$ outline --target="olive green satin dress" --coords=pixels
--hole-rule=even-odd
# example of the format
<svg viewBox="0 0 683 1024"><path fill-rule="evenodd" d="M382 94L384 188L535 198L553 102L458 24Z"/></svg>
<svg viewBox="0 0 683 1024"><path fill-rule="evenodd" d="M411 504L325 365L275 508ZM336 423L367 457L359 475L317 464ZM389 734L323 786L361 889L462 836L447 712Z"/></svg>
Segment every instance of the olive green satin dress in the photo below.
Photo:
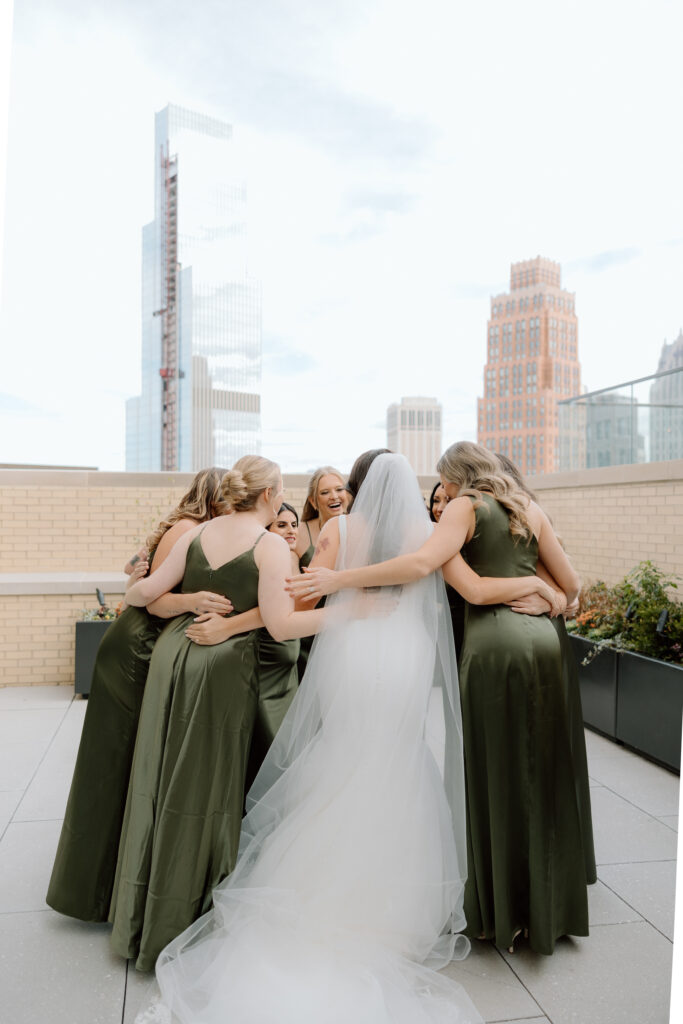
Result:
<svg viewBox="0 0 683 1024"><path fill-rule="evenodd" d="M461 654L464 631L465 602L461 595L452 587L446 583L446 593L452 625L456 658L458 662Z"/></svg>
<svg viewBox="0 0 683 1024"><path fill-rule="evenodd" d="M258 706L253 731L245 789L245 793L249 789L296 693L299 681L297 666L299 651L299 639L276 642L265 628L258 631Z"/></svg>
<svg viewBox="0 0 683 1024"><path fill-rule="evenodd" d="M50 906L61 913L87 921L106 921L110 904L119 842L140 710L153 647L166 621L149 615L144 608L127 607L104 634L97 654L85 719L63 825L46 899Z"/></svg>
<svg viewBox="0 0 683 1024"><path fill-rule="evenodd" d="M559 636L563 659L563 686L567 712L568 729L573 772L580 823L587 883L592 884L597 880L590 793L585 736L578 671L563 617L557 616L551 620Z"/></svg>
<svg viewBox="0 0 683 1024"><path fill-rule="evenodd" d="M299 682L303 678L312 646L314 638L313 636L301 637L297 666ZM306 527L310 543L307 549L299 558L299 569L303 572L304 568L309 566L315 553L315 545L312 539L309 526L307 522L301 524ZM324 607L324 597L321 602L316 607Z"/></svg>
<svg viewBox="0 0 683 1024"><path fill-rule="evenodd" d="M467 606L460 675L467 799L468 878L464 897L469 936L484 936L507 948L518 931L528 927L530 948L549 955L559 935L588 935L587 880L580 811L578 806L564 678L564 660L558 632L548 616L520 615L503 606ZM488 496L476 511L476 534L462 549L467 561L479 575L508 577L534 574L538 556L537 542L515 541L510 533L507 512L493 499Z"/></svg>
<svg viewBox="0 0 683 1024"><path fill-rule="evenodd" d="M123 956L136 958L138 970L152 970L161 949L210 907L212 889L232 871L237 854L252 736L259 711L258 666L259 636L256 630L211 646L195 645L184 636L192 615L182 615L171 621L160 637L153 653L142 707L120 846L110 914L113 948ZM182 592L207 590L228 595L237 614L257 605L258 577L253 548L212 570L203 552L200 533L189 545Z"/></svg>

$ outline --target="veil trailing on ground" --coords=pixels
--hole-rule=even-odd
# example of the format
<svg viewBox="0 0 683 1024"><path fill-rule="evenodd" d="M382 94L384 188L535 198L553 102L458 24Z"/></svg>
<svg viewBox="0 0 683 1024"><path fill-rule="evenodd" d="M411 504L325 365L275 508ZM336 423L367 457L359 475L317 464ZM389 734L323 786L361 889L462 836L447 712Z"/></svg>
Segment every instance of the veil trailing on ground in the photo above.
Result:
<svg viewBox="0 0 683 1024"><path fill-rule="evenodd" d="M417 582L369 595L346 591L328 599L327 628L316 638L301 687L248 795L237 864L232 874L214 891L214 909L179 936L161 953L156 970L164 1001L179 1021L212 1024L234 1019L242 1024L343 1022L408 1024L481 1020L461 987L430 969L466 955L470 944L459 932L465 924L462 908L466 867L465 806L460 711L449 611L440 572ZM418 549L432 530L414 473L403 456L383 454L374 460L348 517L340 517L339 567L357 567Z"/></svg>

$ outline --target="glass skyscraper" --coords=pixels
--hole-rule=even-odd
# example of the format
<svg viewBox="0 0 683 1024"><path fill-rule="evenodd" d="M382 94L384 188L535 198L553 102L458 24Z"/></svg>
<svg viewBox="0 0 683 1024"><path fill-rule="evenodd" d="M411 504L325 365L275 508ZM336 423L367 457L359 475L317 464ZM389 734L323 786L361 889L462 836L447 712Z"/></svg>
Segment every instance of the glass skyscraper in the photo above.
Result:
<svg viewBox="0 0 683 1024"><path fill-rule="evenodd" d="M155 219L142 230L142 395L127 400L126 470L193 472L210 465L231 466L241 455L260 453L261 301L260 284L248 275L246 247L246 188L236 171L231 126L216 119L171 105L155 115Z"/></svg>

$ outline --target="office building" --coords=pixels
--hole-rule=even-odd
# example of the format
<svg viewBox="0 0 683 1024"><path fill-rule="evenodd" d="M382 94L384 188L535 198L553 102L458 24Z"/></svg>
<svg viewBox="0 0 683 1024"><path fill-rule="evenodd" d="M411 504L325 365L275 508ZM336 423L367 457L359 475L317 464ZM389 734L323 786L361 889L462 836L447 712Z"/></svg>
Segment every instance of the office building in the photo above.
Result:
<svg viewBox="0 0 683 1024"><path fill-rule="evenodd" d="M669 344L665 342L661 351L657 369L658 376L650 387L650 411L651 461L659 461L683 458L683 329L675 340Z"/></svg>
<svg viewBox="0 0 683 1024"><path fill-rule="evenodd" d="M387 448L395 452L405 455L417 475L434 475L436 471L436 464L442 452L442 406L435 398L415 397L403 397L400 403L389 405L387 412Z"/></svg>
<svg viewBox="0 0 683 1024"><path fill-rule="evenodd" d="M171 105L155 115L155 218L142 232L142 393L127 402L126 470L191 472L210 465L231 466L241 455L260 452L261 306L260 284L247 273L246 236L247 216L246 187L237 170L231 126L220 120Z"/></svg>
<svg viewBox="0 0 683 1024"><path fill-rule="evenodd" d="M558 469L560 456L557 401L579 393L581 386L581 372L578 357L578 324L575 308L575 295L561 288L561 269L559 263L540 257L511 265L510 291L491 298L491 316L487 328L487 359L484 370L484 396L478 400L478 442L489 449L503 453L513 460L524 474L552 473Z"/></svg>

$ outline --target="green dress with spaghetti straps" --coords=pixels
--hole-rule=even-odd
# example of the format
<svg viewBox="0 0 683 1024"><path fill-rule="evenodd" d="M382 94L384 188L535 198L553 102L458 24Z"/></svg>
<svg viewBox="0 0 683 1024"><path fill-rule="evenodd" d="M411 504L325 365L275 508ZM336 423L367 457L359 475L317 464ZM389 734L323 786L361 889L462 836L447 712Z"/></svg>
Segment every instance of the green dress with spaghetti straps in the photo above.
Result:
<svg viewBox="0 0 683 1024"><path fill-rule="evenodd" d="M127 607L106 631L98 649L82 733L63 824L46 899L48 905L61 913L87 921L103 922L107 920L112 893L118 848L140 711L152 652L156 641L167 621L149 614L145 608Z"/></svg>
<svg viewBox="0 0 683 1024"><path fill-rule="evenodd" d="M300 641L300 649L297 664L298 677L299 681L303 678L314 639L313 635L306 637L302 637ZM305 567L308 567L315 553L315 545L312 539L308 520L302 524L306 526L309 539L309 545L305 552L299 557L299 567L302 572ZM316 606L316 607L324 607L324 598Z"/></svg>
<svg viewBox="0 0 683 1024"><path fill-rule="evenodd" d="M158 640L152 658L141 712L109 918L113 925L112 946L122 956L136 959L138 970L152 970L161 949L210 907L213 888L232 871L237 855L250 749L259 706L258 667L259 630L243 633L214 646L196 645L184 633L193 616L183 614L170 622ZM189 545L182 592L212 591L229 596L236 615L258 605L258 574L253 547L213 570L207 560L198 534Z"/></svg>
<svg viewBox="0 0 683 1024"><path fill-rule="evenodd" d="M467 604L459 674L463 722L467 803L468 875L464 898L468 935L488 937L504 948L511 945L517 932L528 927L530 948L539 953L550 954L559 935L588 935L587 861L572 750L572 734L566 694L563 651L557 631L548 616L519 615L504 605L478 606ZM476 531L462 552L471 567L481 576L511 577L535 574L539 546L511 536L507 511L494 499L485 495L483 505L476 509Z"/></svg>
<svg viewBox="0 0 683 1024"><path fill-rule="evenodd" d="M258 707L253 732L246 783L246 792L250 788L297 691L299 682L297 664L300 651L300 640L275 641L266 629L258 630Z"/></svg>

